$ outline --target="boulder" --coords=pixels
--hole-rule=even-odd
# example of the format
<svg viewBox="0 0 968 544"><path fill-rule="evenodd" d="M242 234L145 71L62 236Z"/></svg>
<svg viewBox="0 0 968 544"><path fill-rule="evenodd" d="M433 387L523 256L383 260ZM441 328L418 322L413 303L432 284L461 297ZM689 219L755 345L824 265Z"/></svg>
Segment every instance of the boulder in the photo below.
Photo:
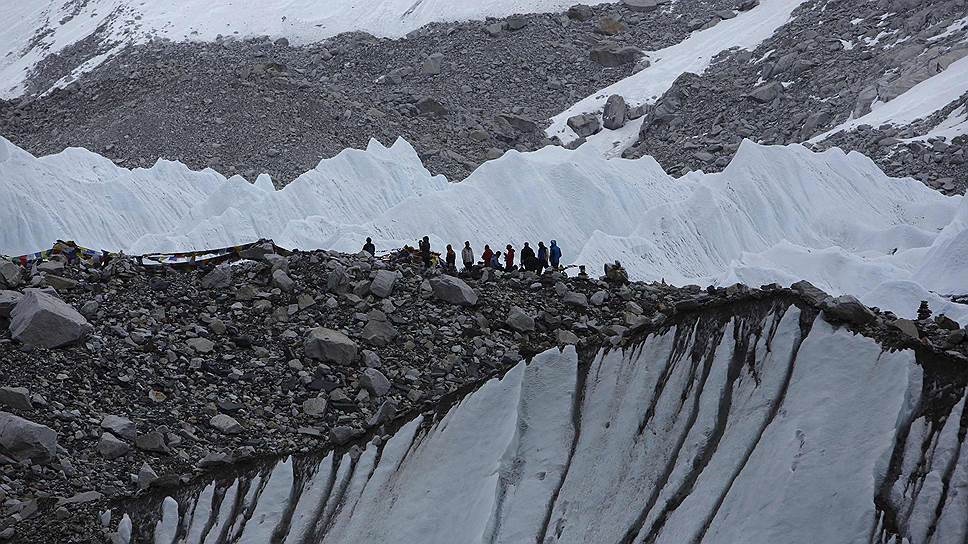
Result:
<svg viewBox="0 0 968 544"><path fill-rule="evenodd" d="M35 463L46 464L55 458L57 449L57 433L52 429L44 425L36 423L7 412L0 411L0 452L16 461L30 460Z"/></svg>
<svg viewBox="0 0 968 544"><path fill-rule="evenodd" d="M915 340L920 339L920 334L915 321L908 319L898 319L890 323L893 328L899 331L903 334Z"/></svg>
<svg viewBox="0 0 968 544"><path fill-rule="evenodd" d="M823 307L824 313L836 320L860 325L869 323L876 320L876 314L854 297L850 295L843 295L838 297L829 299L824 302Z"/></svg>
<svg viewBox="0 0 968 544"><path fill-rule="evenodd" d="M949 318L943 314L939 314L939 315L935 317L935 322L938 327L944 330L952 331L960 329L959 323Z"/></svg>
<svg viewBox="0 0 968 544"><path fill-rule="evenodd" d="M772 82L760 86L752 90L747 96L754 101L762 104L771 102L779 96L783 91L783 87L781 83L777 82Z"/></svg>
<svg viewBox="0 0 968 544"><path fill-rule="evenodd" d="M556 334L557 343L563 345L573 345L579 342L579 337L570 331L559 329Z"/></svg>
<svg viewBox="0 0 968 544"><path fill-rule="evenodd" d="M361 334L362 338L369 343L378 346L385 346L398 336L398 331L387 320L384 314L382 319L376 319L372 318L368 321Z"/></svg>
<svg viewBox="0 0 968 544"><path fill-rule="evenodd" d="M327 399L323 397L315 397L303 401L302 406L303 412L310 417L322 417L326 412L328 404Z"/></svg>
<svg viewBox="0 0 968 544"><path fill-rule="evenodd" d="M806 280L801 280L791 285L791 289L798 294L809 303L815 306L819 306L826 300L832 297Z"/></svg>
<svg viewBox="0 0 968 544"><path fill-rule="evenodd" d="M141 450L146 451L166 454L170 452L169 448L162 433L157 431L153 431L148 433L137 436L135 443L136 447Z"/></svg>
<svg viewBox="0 0 968 544"><path fill-rule="evenodd" d="M566 14L569 19L580 21L586 21L592 19L594 16L594 11L592 7L584 4L579 4L572 6L567 10Z"/></svg>
<svg viewBox="0 0 968 544"><path fill-rule="evenodd" d="M398 405L397 401L393 399L386 399L380 406L374 414L366 422L367 426L371 428L382 424L394 418L397 411Z"/></svg>
<svg viewBox="0 0 968 544"><path fill-rule="evenodd" d="M242 425L232 417L226 414L217 414L211 418L209 422L210 426L224 434L237 434L243 431Z"/></svg>
<svg viewBox="0 0 968 544"><path fill-rule="evenodd" d="M218 266L201 278L200 283L201 287L205 289L224 289L232 286L233 277L232 266Z"/></svg>
<svg viewBox="0 0 968 544"><path fill-rule="evenodd" d="M296 284L285 271L281 269L276 269L272 274L272 284L285 292L291 292Z"/></svg>
<svg viewBox="0 0 968 544"><path fill-rule="evenodd" d="M109 431L115 435L128 440L135 440L137 433L136 424L129 419L125 417L113 415L107 415L102 418L100 425L101 428Z"/></svg>
<svg viewBox="0 0 968 544"><path fill-rule="evenodd" d="M415 106L420 114L446 115L448 112L446 108L435 99L428 97L424 97L417 101Z"/></svg>
<svg viewBox="0 0 968 544"><path fill-rule="evenodd" d="M19 410L32 410L33 406L27 389L23 387L0 387L0 405Z"/></svg>
<svg viewBox="0 0 968 544"><path fill-rule="evenodd" d="M441 73L442 68L443 54L439 53L434 53L424 60L420 70L421 74L426 75L436 75Z"/></svg>
<svg viewBox="0 0 968 544"><path fill-rule="evenodd" d="M588 305L588 301L586 295L577 292L569 291L562 298L563 303L567 305L579 308L586 308Z"/></svg>
<svg viewBox="0 0 968 544"><path fill-rule="evenodd" d="M535 322L534 318L527 314L524 310L517 306L511 306L506 322L508 326L517 331L522 332L535 331Z"/></svg>
<svg viewBox="0 0 968 544"><path fill-rule="evenodd" d="M397 273L386 270L378 270L369 287L370 293L377 297L382 298L388 297L392 294L395 283L397 279Z"/></svg>
<svg viewBox="0 0 968 544"><path fill-rule="evenodd" d="M604 108L603 117L603 125L605 129L614 130L623 127L626 121L626 104L623 97L619 95L611 95L607 100Z"/></svg>
<svg viewBox="0 0 968 544"><path fill-rule="evenodd" d="M590 298L590 303L595 306L600 306L606 302L608 298L608 292L604 290L600 290L593 294Z"/></svg>
<svg viewBox="0 0 968 544"><path fill-rule="evenodd" d="M524 133L532 133L538 131L539 127L538 123L533 120L518 115L508 114L500 114L498 117L507 123L516 131Z"/></svg>
<svg viewBox="0 0 968 544"><path fill-rule="evenodd" d="M214 350L215 346L214 342L206 338L200 337L195 338L190 338L185 343L195 351L201 354L206 354L210 353Z"/></svg>
<svg viewBox="0 0 968 544"><path fill-rule="evenodd" d="M391 385L389 381L382 372L374 368L366 368L363 372L360 378L361 385L372 395L376 397L381 397L385 395L389 392Z"/></svg>
<svg viewBox="0 0 968 544"><path fill-rule="evenodd" d="M614 67L638 62L644 55L642 51L634 47L626 46L620 46L616 44L608 44L595 47L590 50L590 59L594 62L605 67Z"/></svg>
<svg viewBox="0 0 968 544"><path fill-rule="evenodd" d="M449 303L464 306L473 306L477 304L478 300L478 296L471 287L461 279L447 275L431 278L430 283L434 296L439 299Z"/></svg>
<svg viewBox="0 0 968 544"><path fill-rule="evenodd" d="M601 130L601 124L598 116L594 114L580 114L567 118L567 125L580 137L587 137L593 135Z"/></svg>
<svg viewBox="0 0 968 544"><path fill-rule="evenodd" d="M12 337L28 345L55 348L73 344L86 337L93 329L86 319L70 305L48 292L37 289L27 289L23 297L16 305L11 313L10 331Z"/></svg>
<svg viewBox="0 0 968 544"><path fill-rule="evenodd" d="M15 288L21 286L23 283L23 268L18 264L8 261L0 262L0 284L9 288Z"/></svg>
<svg viewBox="0 0 968 544"><path fill-rule="evenodd" d="M357 358L358 350L356 343L341 332L323 327L317 327L310 332L304 343L304 350L307 357L327 362L331 362L341 365L347 365L351 363Z"/></svg>
<svg viewBox="0 0 968 544"><path fill-rule="evenodd" d="M4 290L0 290L0 318L9 318L12 311L18 302L23 298L22 294L16 291Z"/></svg>
<svg viewBox="0 0 968 544"><path fill-rule="evenodd" d="M96 448L99 454L109 460L120 458L130 452L131 448L129 444L113 435L111 432L103 432Z"/></svg>

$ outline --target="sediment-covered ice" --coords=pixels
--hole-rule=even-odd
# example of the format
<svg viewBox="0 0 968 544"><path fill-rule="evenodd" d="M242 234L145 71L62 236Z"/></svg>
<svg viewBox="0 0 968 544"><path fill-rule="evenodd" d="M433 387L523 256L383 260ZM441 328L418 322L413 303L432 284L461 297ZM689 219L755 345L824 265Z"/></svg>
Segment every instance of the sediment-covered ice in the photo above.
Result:
<svg viewBox="0 0 968 544"><path fill-rule="evenodd" d="M460 400L439 420L425 426L420 418L404 425L382 448L369 444L356 462L348 455L307 462L282 461L271 467L178 493L182 526L219 528L234 517L235 533L209 531L204 542L294 542L342 543L632 543L733 542L758 543L868 542L962 543L968 534L968 507L964 499L964 390L930 398L929 376L910 350L885 352L877 342L835 327L790 305L765 303L740 311L708 312L651 334L633 347L603 351L582 363L573 347L546 351ZM165 499L157 515L141 521L142 534L154 527L155 544L174 542L172 499ZM245 487L254 495L245 508L219 499ZM199 543L206 532L179 542Z"/></svg>
<svg viewBox="0 0 968 544"><path fill-rule="evenodd" d="M548 147L531 153L508 152L503 158L485 163L461 184L428 173L407 141L399 140L388 148L373 140L365 150L345 150L278 191L264 175L253 185L238 177L227 179L212 170L196 172L177 162L161 161L151 168L127 170L92 152L76 148L38 159L4 140L0 142L0 219L0 254L17 255L44 249L57 239L71 239L84 246L138 254L216 248L268 238L287 248L359 251L364 238L372 235L379 251L402 246L429 234L435 249L469 240L479 254L486 242L495 248L555 238L564 251L564 262L585 264L596 274L603 262L620 259L635 279L665 281L675 284L790 283L804 278L833 294L852 293L870 304L912 317L921 299L956 319L968 317L968 309L937 296L968 292L968 202L961 196L946 197L911 179L889 178L864 156L835 149L816 154L800 146L762 146L746 141L725 171L714 174L693 173L675 180L652 159L605 159L593 150Z"/></svg>

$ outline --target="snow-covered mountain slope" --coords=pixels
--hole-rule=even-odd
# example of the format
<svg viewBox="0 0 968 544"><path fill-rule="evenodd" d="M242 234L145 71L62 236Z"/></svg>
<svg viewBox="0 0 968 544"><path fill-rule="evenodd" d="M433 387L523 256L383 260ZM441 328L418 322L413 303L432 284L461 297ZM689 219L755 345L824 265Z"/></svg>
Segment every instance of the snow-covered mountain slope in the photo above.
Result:
<svg viewBox="0 0 968 544"><path fill-rule="evenodd" d="M876 542L963 543L968 533L968 450L965 446L965 384L949 382L951 394L938 393L931 384L953 370L952 361L928 361L908 350L886 352L876 341L839 329L788 303L772 302L687 317L667 329L653 332L633 347L600 351L589 360L580 359L573 347L545 352L463 398L436 422L418 418L404 425L383 445L371 443L360 453L330 454L323 459L285 459L267 468L217 480L165 499L153 515L122 520L123 532L158 544L260 542L380 543L384 542L599 543L745 542L750 543Z"/></svg>
<svg viewBox="0 0 968 544"><path fill-rule="evenodd" d="M568 0L328 0L324 2L309 0L269 0L241 2L229 0L168 0L161 2L141 2L129 0L20 0L0 3L0 19L7 22L0 32L0 98L20 95L28 72L48 56L93 35L107 53L94 56L78 67L77 73L89 70L125 45L144 42L155 36L179 41L212 41L219 35L238 38L256 36L284 37L295 43L312 43L343 32L364 31L378 36L399 37L430 22L482 19L486 17L563 10L574 3Z"/></svg>
<svg viewBox="0 0 968 544"><path fill-rule="evenodd" d="M222 247L270 237L284 247L357 251L365 236L372 236L381 250L400 247L428 234L436 248L469 240L475 249L556 239L565 251L565 262L587 264L593 273L605 262L621 259L633 278L675 283L790 283L805 278L831 293L853 293L868 303L911 317L920 300L929 300L934 310L957 318L968 316L965 306L948 302L935 295L963 294L968 288L968 201L961 197L944 197L913 180L889 178L864 156L835 149L816 154L798 145L782 147L745 143L730 166L720 174L695 173L673 180L652 158L606 160L592 149L568 150L552 146L532 153L511 152L478 168L466 181L455 185L426 171L410 145L401 139L388 149L374 140L366 151L346 150L277 191L265 175L253 186L238 176L227 180L213 171L192 172L179 163L161 161L150 169L126 170L89 151L76 149L37 159L6 141L0 153L0 191L10 196L0 201L0 252L13 255L35 252L57 239L72 239L84 246L139 254Z"/></svg>

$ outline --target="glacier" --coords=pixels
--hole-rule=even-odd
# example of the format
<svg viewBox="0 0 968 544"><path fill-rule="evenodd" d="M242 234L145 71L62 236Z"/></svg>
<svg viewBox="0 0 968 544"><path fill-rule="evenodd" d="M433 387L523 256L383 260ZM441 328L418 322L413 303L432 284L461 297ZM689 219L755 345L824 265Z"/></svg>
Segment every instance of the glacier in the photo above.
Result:
<svg viewBox="0 0 968 544"><path fill-rule="evenodd" d="M959 543L968 538L968 457L964 366L926 352L886 349L876 341L826 323L812 309L786 299L776 298L681 315L622 347L549 350L487 382L432 417L421 415L401 425L387 442L304 457L290 457L221 476L129 505L120 526L121 543L137 536L154 544L271 542L300 543L464 542L469 543L636 543L737 542L755 543L872 542Z"/></svg>
<svg viewBox="0 0 968 544"><path fill-rule="evenodd" d="M213 170L193 171L180 163L161 160L150 168L126 169L95 153L75 147L47 157L35 157L0 138L0 221L0 254L24 255L48 247L56 239L72 239L82 246L137 254L211 249L270 238L283 247L358 252L365 237L371 235L380 251L415 243L427 234L436 248L469 240L475 249L556 238L568 263L587 264L594 274L604 262L620 259L634 279L678 284L789 284L804 278L832 294L851 293L867 303L911 318L921 300L928 300L933 310L964 322L968 308L942 297L968 292L968 202L961 196L943 196L913 179L890 178L865 156L833 149L817 154L799 145L763 146L745 140L731 164L721 173L694 172L680 178L670 177L654 159L604 159L595 149L548 147L529 153L510 152L481 166L460 184L429 174L410 144L401 139L388 147L374 140L363 150L346 149L277 191L266 174L252 184L237 175L228 179Z"/></svg>

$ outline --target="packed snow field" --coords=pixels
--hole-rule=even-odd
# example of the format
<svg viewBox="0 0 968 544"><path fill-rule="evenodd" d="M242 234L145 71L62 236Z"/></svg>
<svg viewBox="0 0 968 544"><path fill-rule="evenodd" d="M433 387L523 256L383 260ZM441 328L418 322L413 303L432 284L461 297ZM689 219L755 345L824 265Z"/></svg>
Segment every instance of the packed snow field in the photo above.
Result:
<svg viewBox="0 0 968 544"><path fill-rule="evenodd" d="M922 382L928 379L911 350L886 353L876 341L839 329L793 306L774 306L770 311L701 317L649 335L634 348L601 351L585 366L573 347L549 350L482 386L427 426L421 416L405 425L385 444L370 443L359 455L331 453L320 461L284 459L270 467L212 481L163 500L155 522L122 517L119 534L123 543L136 534L156 544L218 542L454 542L533 542L709 542L788 543L888 541L962 543L968 534L968 504L962 491L968 483L968 452L959 433L965 398L952 400L944 413L926 414Z"/></svg>
<svg viewBox="0 0 968 544"><path fill-rule="evenodd" d="M835 149L816 154L800 146L762 146L746 141L726 171L714 174L693 173L674 180L650 157L633 160L603 158L594 150L551 147L528 153L511 152L478 168L466 181L455 184L428 173L407 141L399 140L388 149L374 140L366 150L346 150L278 191L264 175L253 185L238 176L227 180L212 170L195 172L178 163L161 161L149 169L127 170L94 153L78 148L38 159L4 140L0 155L0 190L9 197L0 202L0 218L9 227L0 232L0 252L16 256L46 248L55 239L72 239L82 246L136 254L211 249L269 238L286 248L358 251L364 238L371 235L380 251L401 247L429 234L436 250L468 240L479 254L487 243L494 249L556 239L564 252L564 263L585 264L595 273L606 262L621 260L633 279L683 284L789 284L804 278L832 294L853 294L866 303L911 318L923 299L936 311L958 319L968 317L968 309L938 296L964 294L968 282L968 202L961 196L943 196L914 180L889 178L864 156Z"/></svg>

